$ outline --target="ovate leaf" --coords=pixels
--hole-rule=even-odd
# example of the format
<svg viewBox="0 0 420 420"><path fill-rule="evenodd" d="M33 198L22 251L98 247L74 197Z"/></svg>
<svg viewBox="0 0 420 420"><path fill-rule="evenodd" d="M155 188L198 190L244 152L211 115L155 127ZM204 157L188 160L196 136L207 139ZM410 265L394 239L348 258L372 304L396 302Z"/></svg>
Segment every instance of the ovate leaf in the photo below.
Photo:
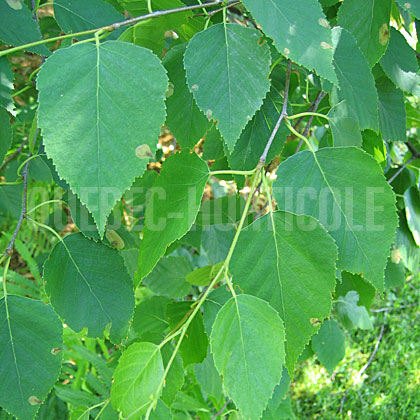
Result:
<svg viewBox="0 0 420 420"><path fill-rule="evenodd" d="M21 420L32 420L60 373L62 354L62 324L50 306L42 302L16 296L10 295L0 300L0 365L0 405Z"/></svg>
<svg viewBox="0 0 420 420"><path fill-rule="evenodd" d="M211 125L204 113L199 109L195 102L193 95L187 85L185 72L183 64L183 60L185 49L185 45L181 45L173 48L166 54L163 63L168 72L169 79L173 86L173 94L167 98L166 104L167 106L167 114L166 124L171 131L182 148L193 148L196 143L203 137Z"/></svg>
<svg viewBox="0 0 420 420"><path fill-rule="evenodd" d="M229 300L218 313L211 335L211 349L216 367L220 375L223 375L225 388L229 396L235 404L243 413L246 418L256 419L260 417L270 398L276 385L280 382L285 357L284 344L285 337L283 324L277 312L266 302L254 296L246 295L240 295Z"/></svg>
<svg viewBox="0 0 420 420"><path fill-rule="evenodd" d="M217 24L195 35L190 42L186 50L184 60L188 84L200 109L206 114L207 118L217 122L217 126L230 150L234 148L236 142L245 126L262 104L262 101L271 86L268 77L270 70L270 53L267 43L259 43L261 34L257 30L234 24Z"/></svg>
<svg viewBox="0 0 420 420"><path fill-rule="evenodd" d="M291 375L298 357L318 327L313 321L322 320L329 315L331 308L331 294L335 285L335 261L337 257L337 249L332 239L314 218L306 216L299 216L286 212L276 212L260 218L241 232L230 266L234 281L244 293L251 294L265 300L278 311L284 323L286 334L286 365Z"/></svg>
<svg viewBox="0 0 420 420"><path fill-rule="evenodd" d="M419 69L414 51L407 42L402 34L396 29L391 27L391 36L387 50L384 56L381 58L380 63L385 72L395 85L399 87L401 90L409 92L420 98L420 76L417 74Z"/></svg>
<svg viewBox="0 0 420 420"><path fill-rule="evenodd" d="M419 247L420 245L420 198L419 191L417 187L411 187L405 191L404 195L405 207L406 218L408 226L413 236L414 240Z"/></svg>
<svg viewBox="0 0 420 420"><path fill-rule="evenodd" d="M165 116L164 99L168 84L164 69L158 59L148 50L126 43L112 41L96 46L92 44L77 44L69 48L59 50L43 65L37 80L40 106L38 116L47 155L52 159L60 176L65 179L93 215L101 236L104 232L107 217L121 195L146 168L149 158L139 159L136 155L136 147L146 144L154 151Z"/></svg>
<svg viewBox="0 0 420 420"><path fill-rule="evenodd" d="M164 162L160 175L156 180L153 186L153 193L150 198L146 211L144 233L140 248L138 265L139 280L148 275L165 252L168 246L174 241L183 237L195 221L209 173L206 163L195 154L186 150L171 156Z"/></svg>
<svg viewBox="0 0 420 420"><path fill-rule="evenodd" d="M312 338L312 348L316 354L319 360L326 369L330 375L332 375L336 366L344 358L346 346L345 339L345 335L338 325L336 321L332 320L326 320L322 325L317 335Z"/></svg>
<svg viewBox="0 0 420 420"><path fill-rule="evenodd" d="M125 16L118 12L109 4L101 0L90 0L87 2L84 0L56 0L54 3L54 15L58 24L65 33L75 33L85 31L102 27L125 20ZM109 39L116 39L121 34L122 29L110 32ZM80 40L92 38L92 34L88 35L76 37Z"/></svg>
<svg viewBox="0 0 420 420"><path fill-rule="evenodd" d="M0 1L0 40L12 46L18 46L23 45L41 40L41 34L33 18L32 12L31 12L23 1L20 8L11 8L7 1ZM29 51L41 55L48 55L51 53L45 45L40 45L26 49Z"/></svg>
<svg viewBox="0 0 420 420"><path fill-rule="evenodd" d="M0 106L5 108L9 112L13 113L14 108L12 96L11 96L13 88L14 75L10 67L9 61L7 57L0 57Z"/></svg>
<svg viewBox="0 0 420 420"><path fill-rule="evenodd" d="M370 156L359 149L352 147L343 148L324 148L315 153L305 151L291 157L281 164L277 171L277 179L274 184L274 194L279 208L316 217L336 241L339 249L338 260L338 268L354 273L363 273L364 278L374 285L380 292L384 289L384 270L390 247L394 240L397 223L395 212L395 198L390 187L387 183L377 162Z"/></svg>
<svg viewBox="0 0 420 420"><path fill-rule="evenodd" d="M358 47L354 38L346 29L336 28L332 31L335 48L334 57L334 63L340 88L333 88L332 99L335 104L343 100L346 100L347 105L355 114L359 122L360 129L370 128L378 131L378 117L377 94L372 74L365 58Z"/></svg>
<svg viewBox="0 0 420 420"><path fill-rule="evenodd" d="M291 0L269 0L265 2L258 0L244 0L244 4L261 26L264 32L273 39L279 52L310 70L314 69L321 76L336 84L337 80L332 63L333 51L330 28L320 5L316 0L302 0L298 2Z"/></svg>
<svg viewBox="0 0 420 420"><path fill-rule="evenodd" d="M159 397L158 392L159 386L164 376L164 368L161 353L158 346L154 344L145 342L133 343L123 354L114 373L114 380L111 391L111 403L114 408L121 412L124 417L141 418L141 415L145 413L153 398Z"/></svg>
<svg viewBox="0 0 420 420"><path fill-rule="evenodd" d="M391 0L345 0L339 9L338 18L338 25L348 30L354 36L359 47L366 58L370 67L376 63L384 53L386 49L390 35L389 30L389 24L391 8Z"/></svg>
<svg viewBox="0 0 420 420"><path fill-rule="evenodd" d="M128 328L128 323L132 316L134 308L134 296L132 283L122 258L117 251L104 245L85 238L81 233L69 235L55 246L44 266L44 277L46 284L46 292L50 297L52 305L57 312L73 330L79 331L87 326L89 337L102 337L105 326L111 324L110 338L115 343L119 343L126 335Z"/></svg>
<svg viewBox="0 0 420 420"><path fill-rule="evenodd" d="M12 139L12 131L11 127L9 113L5 110L0 108L0 164L2 163L6 154L9 149ZM1 73L0 76L1 78Z"/></svg>
<svg viewBox="0 0 420 420"><path fill-rule="evenodd" d="M207 394L213 397L219 401L223 394L222 385L223 387L222 379L215 367L213 357L209 351L206 359L200 364L196 364L194 367L194 371L197 382L200 384L202 390Z"/></svg>

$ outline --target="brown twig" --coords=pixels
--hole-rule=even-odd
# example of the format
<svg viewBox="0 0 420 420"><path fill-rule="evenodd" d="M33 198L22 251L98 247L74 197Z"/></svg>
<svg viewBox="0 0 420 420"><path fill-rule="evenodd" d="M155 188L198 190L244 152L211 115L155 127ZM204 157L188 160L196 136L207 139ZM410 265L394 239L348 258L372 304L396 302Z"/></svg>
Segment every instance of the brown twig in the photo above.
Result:
<svg viewBox="0 0 420 420"><path fill-rule="evenodd" d="M315 100L310 108L310 112L316 112L320 103L325 96L325 92L320 91L317 96ZM309 120L302 135L305 137L308 135L311 126L313 121L314 117L315 116L311 115ZM295 152L295 154L299 152L301 148L303 143L303 139L301 139ZM304 117L303 117L299 119L294 128L296 129L297 128Z"/></svg>
<svg viewBox="0 0 420 420"><path fill-rule="evenodd" d="M284 96L282 110L275 126L272 132L264 150L260 158L259 163L260 167L263 167L266 161L268 153L276 135L284 118L287 116L287 104L289 92L290 83L291 69L291 62L292 61L288 60Z"/></svg>
<svg viewBox="0 0 420 420"><path fill-rule="evenodd" d="M20 154L23 149L26 145L27 144L27 140L25 140L18 149L7 158L0 167L0 171L2 171L7 165L10 162L19 154Z"/></svg>
<svg viewBox="0 0 420 420"><path fill-rule="evenodd" d="M221 415L222 415L223 412L226 408L230 401L230 399L228 399L223 406L219 412L214 415L216 416L213 416L211 420L215 420Z"/></svg>
<svg viewBox="0 0 420 420"><path fill-rule="evenodd" d="M360 369L356 376L358 378L360 378L370 365L372 362L379 348L379 345L382 339L384 330L385 324L382 324L381 328L380 333L375 344L374 350L369 358L368 362ZM345 391L341 401L340 410L340 414L342 414L346 397L348 392L351 390L354 385L355 381L353 381L353 384Z"/></svg>

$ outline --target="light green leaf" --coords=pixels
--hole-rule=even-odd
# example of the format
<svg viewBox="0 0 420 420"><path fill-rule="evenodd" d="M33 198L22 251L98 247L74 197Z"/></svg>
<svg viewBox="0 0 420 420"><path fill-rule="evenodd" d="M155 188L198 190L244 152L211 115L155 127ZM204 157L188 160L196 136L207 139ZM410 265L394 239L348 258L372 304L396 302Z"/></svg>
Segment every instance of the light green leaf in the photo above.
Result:
<svg viewBox="0 0 420 420"><path fill-rule="evenodd" d="M359 47L366 58L370 67L376 63L385 52L389 38L389 25L391 9L391 0L345 0L340 7L338 14L338 25L348 30L354 36Z"/></svg>
<svg viewBox="0 0 420 420"><path fill-rule="evenodd" d="M183 362L179 354L177 353L166 376L161 398L168 406L171 406L178 392L184 384L184 369ZM166 368L168 363L172 356L174 351L174 347L169 342L161 349L164 366Z"/></svg>
<svg viewBox="0 0 420 420"><path fill-rule="evenodd" d="M195 154L187 150L172 155L164 162L160 175L153 184L153 193L148 203L145 219L145 226L139 254L138 269L139 280L148 275L165 252L168 246L174 241L183 237L195 221L209 173L207 165Z"/></svg>
<svg viewBox="0 0 420 420"><path fill-rule="evenodd" d="M148 13L148 0L117 0L124 8L128 12L133 16L137 16L144 15ZM159 10L163 10L175 8L184 6L186 5L179 0L151 0L151 4L152 10L158 11Z"/></svg>
<svg viewBox="0 0 420 420"><path fill-rule="evenodd" d="M130 416L134 419L140 419L141 415L145 413L152 400L152 399L160 397L159 386L164 377L164 368L161 353L158 346L154 344L145 342L131 344L120 358L116 369L113 376L114 380L111 390L111 403L114 408L121 412L124 417Z"/></svg>
<svg viewBox="0 0 420 420"><path fill-rule="evenodd" d="M7 57L0 57L0 106L4 107L8 111L13 114L14 109L13 99L11 95L13 90L14 84L13 85L14 79L14 75L10 67L9 61Z"/></svg>
<svg viewBox="0 0 420 420"><path fill-rule="evenodd" d="M84 0L54 0L54 15L57 22L61 29L66 33L75 33L103 27L115 23L120 22L125 20L125 16L118 12L109 4L101 0L90 0L87 2ZM124 29L119 29L110 33L107 39L117 39ZM88 35L76 37L79 40L91 38L95 35Z"/></svg>
<svg viewBox="0 0 420 420"><path fill-rule="evenodd" d="M207 118L201 111L196 104L193 95L187 85L185 72L183 64L183 60L185 49L185 44L176 46L168 51L164 58L163 63L168 72L169 79L173 86L173 94L167 98L166 102L167 108L167 115L166 124L171 131L182 148L193 148L196 143L203 137L211 125Z"/></svg>
<svg viewBox="0 0 420 420"><path fill-rule="evenodd" d="M190 284L198 286L207 286L214 278L217 274L223 265L223 261L215 265L210 265L198 268L187 275L186 280Z"/></svg>
<svg viewBox="0 0 420 420"><path fill-rule="evenodd" d="M417 187L411 187L405 191L404 195L405 207L406 218L408 226L413 236L415 243L420 247L420 198L419 191Z"/></svg>
<svg viewBox="0 0 420 420"><path fill-rule="evenodd" d="M2 163L6 154L9 149L12 139L12 131L10 122L10 118L8 112L4 109L0 109L0 164Z"/></svg>
<svg viewBox="0 0 420 420"><path fill-rule="evenodd" d="M335 105L343 100L346 100L347 105L355 114L359 122L360 129L371 128L378 132L378 116L377 93L375 88L374 79L367 62L357 45L355 40L351 34L344 29L336 28L332 30L335 49L334 56L334 64L339 83L340 89L334 87L332 91L332 101Z"/></svg>
<svg viewBox="0 0 420 420"><path fill-rule="evenodd" d="M62 324L50 306L43 302L16 296L8 295L7 300L3 298L0 301L0 391L0 405L21 420L32 420L35 414L57 379L61 368L62 352Z"/></svg>
<svg viewBox="0 0 420 420"><path fill-rule="evenodd" d="M414 14L417 19L420 19L420 4L415 0L408 1L406 0L396 0L397 3L405 10Z"/></svg>
<svg viewBox="0 0 420 420"><path fill-rule="evenodd" d="M141 341L146 341L156 343L156 344L161 342L163 332L168 328L169 324L166 318L166 306L171 301L169 298L161 296L153 296L143 300L136 306L132 323L132 328L138 336Z"/></svg>
<svg viewBox="0 0 420 420"><path fill-rule="evenodd" d="M353 147L325 148L316 152L304 151L291 157L281 164L277 171L277 179L274 184L274 195L279 208L316 217L336 241L339 249L338 268L354 273L363 273L364 278L371 283L381 292L384 288L384 270L391 245L394 240L397 223L394 194L387 183L377 162L365 152Z"/></svg>
<svg viewBox="0 0 420 420"><path fill-rule="evenodd" d="M364 130L362 133L362 137L363 141L362 148L368 153L380 164L381 168L385 169L387 162L387 149L383 139L381 133L376 133L371 130Z"/></svg>
<svg viewBox="0 0 420 420"><path fill-rule="evenodd" d="M371 284L364 281L362 277L359 275L352 274L345 271L341 272L341 282L337 282L337 285L334 294L337 297L341 296L345 296L349 291L353 290L358 293L360 298L359 303L369 309L371 306L376 293L375 288Z"/></svg>
<svg viewBox="0 0 420 420"><path fill-rule="evenodd" d="M107 217L121 195L146 168L149 159L139 159L135 152L138 145L147 144L154 152L165 116L164 99L168 84L164 69L157 57L147 50L124 42L110 41L97 46L93 44L77 44L69 48L58 50L43 66L38 76L39 104L38 122L42 130L46 153L53 161L60 176L65 179L93 215L99 231L103 235Z"/></svg>
<svg viewBox="0 0 420 420"><path fill-rule="evenodd" d="M361 329L368 330L374 328L370 319L369 314L365 306L358 306L359 296L356 291L349 291L345 297L340 297L336 304L339 317L340 321L345 328L352 329L356 327Z"/></svg>
<svg viewBox="0 0 420 420"><path fill-rule="evenodd" d="M150 416L150 420L172 420L173 416L170 409L168 407L162 400L158 400L156 407L151 413Z"/></svg>
<svg viewBox="0 0 420 420"><path fill-rule="evenodd" d="M310 322L314 319L322 320L329 315L331 308L331 294L335 286L335 262L337 258L337 249L332 239L313 217L299 216L286 212L276 212L271 215L263 216L241 232L237 245L232 257L230 268L234 282L244 292L265 300L278 311L284 323L286 334L286 365L291 375L298 357L311 337L318 329Z"/></svg>
<svg viewBox="0 0 420 420"><path fill-rule="evenodd" d="M409 92L420 98L420 75L418 75L419 68L414 51L407 42L402 34L394 28L391 27L391 36L387 50L385 54L380 60L380 64L385 72L395 85L404 91Z"/></svg>
<svg viewBox="0 0 420 420"><path fill-rule="evenodd" d="M194 270L191 264L185 257L169 256L161 259L150 274L144 279L143 283L150 289L158 295L176 298L182 298L186 296L192 286L186 281L186 276Z"/></svg>
<svg viewBox="0 0 420 420"><path fill-rule="evenodd" d="M260 31L235 24L217 24L195 35L190 42L186 50L184 60L188 84L200 109L205 113L208 118L217 122L217 126L230 150L233 150L236 142L247 123L261 106L264 98L270 87L268 76L270 72L270 53L268 45L264 43L260 44Z"/></svg>
<svg viewBox="0 0 420 420"><path fill-rule="evenodd" d="M134 309L134 294L132 286L132 282L126 269L122 258L117 251L104 245L85 238L80 232L68 236L55 246L44 266L44 279L46 283L46 291L50 298L52 306L71 328L77 332L87 327L89 337L102 337L105 326L110 323L111 327L110 337L112 342L119 343L125 338Z"/></svg>
<svg viewBox="0 0 420 420"><path fill-rule="evenodd" d="M393 262L389 257L387 266L385 272L385 286L387 290L394 287L402 287L405 282L405 271L403 261L399 260L398 262Z"/></svg>
<svg viewBox="0 0 420 420"><path fill-rule="evenodd" d="M203 318L201 312L198 312L192 321L180 346L180 354L185 366L196 363L201 363L206 358L208 345L208 339L204 329ZM166 315L169 322L170 331L177 327L187 314L191 312L191 302L186 301L169 303L166 308Z"/></svg>
<svg viewBox="0 0 420 420"><path fill-rule="evenodd" d="M10 7L6 1L0 1L0 40L12 46L18 46L23 45L41 40L41 34L34 20L31 12L23 1L21 5L22 7L18 9ZM49 56L50 52L45 45L34 46L26 50L41 55Z"/></svg>
<svg viewBox="0 0 420 420"><path fill-rule="evenodd" d="M358 120L353 111L347 104L346 99L331 108L328 114L331 130L333 138L334 146L361 146L362 142L362 136L361 134Z"/></svg>
<svg viewBox="0 0 420 420"><path fill-rule="evenodd" d="M310 70L315 69L318 74L337 85L337 78L332 65L333 55L333 50L331 38L331 30L319 3L315 0L302 0L298 2L291 0L269 0L265 2L258 0L243 0L244 4L261 26L264 32L273 39L278 51L287 57Z"/></svg>
<svg viewBox="0 0 420 420"><path fill-rule="evenodd" d="M330 375L332 375L337 365L344 357L346 348L345 335L338 325L336 321L332 320L326 320L322 325L317 335L312 338L312 347L322 365L324 366Z"/></svg>
<svg viewBox="0 0 420 420"><path fill-rule="evenodd" d="M385 140L392 141L401 141L405 142L407 137L406 132L406 116L404 95L402 91L396 87L392 82L385 74L379 66L377 66L378 70L375 82L378 95L379 125L380 130Z"/></svg>
<svg viewBox="0 0 420 420"><path fill-rule="evenodd" d="M235 170L250 170L255 168L278 119L283 105L283 98L273 86L265 99L261 108L246 126L228 159L230 167ZM267 162L269 162L277 155L281 153L286 139L290 133L285 125L282 124L275 137L267 157Z"/></svg>
<svg viewBox="0 0 420 420"><path fill-rule="evenodd" d="M220 375L223 375L225 388L229 396L246 418L259 419L271 396L276 385L280 382L282 369L285 357L284 344L285 336L283 324L277 312L266 302L254 296L246 295L238 295L227 302L219 312L214 323L211 335L211 349L216 367Z"/></svg>

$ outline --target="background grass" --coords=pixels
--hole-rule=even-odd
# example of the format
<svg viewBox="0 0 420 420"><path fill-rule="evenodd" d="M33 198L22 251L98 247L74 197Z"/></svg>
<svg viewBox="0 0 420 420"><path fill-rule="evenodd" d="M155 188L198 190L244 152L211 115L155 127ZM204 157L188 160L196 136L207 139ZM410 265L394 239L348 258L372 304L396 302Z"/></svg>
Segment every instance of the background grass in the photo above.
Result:
<svg viewBox="0 0 420 420"><path fill-rule="evenodd" d="M291 388L291 398L295 414L298 419L361 419L365 420L398 419L420 419L420 316L419 301L420 275L408 278L403 288L389 290L382 299L377 296L372 307L372 320L375 326L372 331L355 330L347 333L347 349L345 357L331 377L314 356L309 358L297 369ZM376 354L369 366L361 376L357 374L369 360L379 336L382 325L384 325L383 335ZM344 401L342 413L339 412L344 393L349 388Z"/></svg>

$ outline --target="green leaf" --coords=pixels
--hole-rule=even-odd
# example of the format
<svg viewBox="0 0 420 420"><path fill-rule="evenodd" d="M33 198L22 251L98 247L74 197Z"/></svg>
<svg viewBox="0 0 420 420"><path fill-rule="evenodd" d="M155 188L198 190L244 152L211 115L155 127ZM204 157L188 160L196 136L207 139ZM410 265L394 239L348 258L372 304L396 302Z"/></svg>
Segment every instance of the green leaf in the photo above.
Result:
<svg viewBox="0 0 420 420"><path fill-rule="evenodd" d="M12 131L10 122L10 118L8 112L4 109L0 109L0 164L2 163L6 154L9 149L12 139Z"/></svg>
<svg viewBox="0 0 420 420"><path fill-rule="evenodd" d="M139 254L138 269L139 279L143 278L149 274L172 242L183 237L187 231L188 232L195 220L209 173L207 165L196 154L185 151L172 155L164 162L160 175L153 184L153 193L146 208L145 226Z"/></svg>
<svg viewBox="0 0 420 420"><path fill-rule="evenodd" d="M4 107L8 111L13 114L14 110L14 105L12 96L14 78L14 74L11 69L9 61L7 57L0 57L0 106Z"/></svg>
<svg viewBox="0 0 420 420"><path fill-rule="evenodd" d="M165 116L164 98L168 86L165 71L158 59L148 50L129 44L111 40L98 46L91 44L77 44L69 48L58 50L43 66L38 76L39 104L38 122L43 131L43 138L47 155L53 160L59 175L67 181L72 189L92 213L101 236L104 232L107 217L121 195L146 168L149 159L138 159L135 148L146 143L154 152ZM68 118L72 115L79 118Z"/></svg>
<svg viewBox="0 0 420 420"><path fill-rule="evenodd" d="M209 351L205 360L200 364L196 364L194 367L194 371L197 382L200 384L202 390L207 394L211 396L217 400L221 399L223 395L223 384L222 379L216 369L212 355Z"/></svg>
<svg viewBox="0 0 420 420"><path fill-rule="evenodd" d="M379 126L381 132L385 140L392 141L406 141L406 116L404 94L400 89L396 88L392 82L385 74L378 65L378 75L375 81L378 94Z"/></svg>
<svg viewBox="0 0 420 420"><path fill-rule="evenodd" d="M413 236L415 242L417 246L420 246L420 196L419 191L417 187L411 187L405 191L404 196L406 217L407 223L410 230Z"/></svg>
<svg viewBox="0 0 420 420"><path fill-rule="evenodd" d="M245 206L245 201L239 196L235 195L232 195L204 201L201 206L197 217L196 224L202 226L222 224L235 223L239 221Z"/></svg>
<svg viewBox="0 0 420 420"><path fill-rule="evenodd" d="M304 151L289 158L279 166L273 192L279 208L297 213L312 215L318 219L336 241L339 250L338 261L338 268L354 273L363 273L365 279L371 283L381 292L384 288L384 270L390 247L394 241L397 222L395 211L395 198L391 188L386 182L378 163L366 153L354 147L345 147L341 148L325 148L316 152Z"/></svg>
<svg viewBox="0 0 420 420"><path fill-rule="evenodd" d="M166 124L171 131L182 148L193 148L196 143L202 138L211 126L211 124L195 103L193 95L187 85L186 76L183 64L183 60L186 44L173 47L164 57L163 63L168 72L169 79L173 86L173 94L167 98L166 102L167 108L167 115Z"/></svg>
<svg viewBox="0 0 420 420"><path fill-rule="evenodd" d="M62 357L62 324L50 306L43 302L11 295L0 300L0 378L0 405L21 420L32 420L59 375Z"/></svg>
<svg viewBox="0 0 420 420"><path fill-rule="evenodd" d="M68 236L55 246L44 266L44 279L46 283L46 291L50 298L52 306L71 328L77 332L87 327L89 337L102 337L105 326L110 323L111 327L110 337L112 342L119 343L125 338L134 309L134 295L131 280L126 269L122 258L117 251L88 239L80 233Z"/></svg>
<svg viewBox="0 0 420 420"><path fill-rule="evenodd" d="M190 284L198 286L205 286L209 285L214 278L222 267L223 261L215 265L210 265L198 268L187 275L186 280Z"/></svg>
<svg viewBox="0 0 420 420"><path fill-rule="evenodd" d="M417 19L420 19L420 4L414 0L410 1L404 0L396 0L397 3L405 10L414 14Z"/></svg>
<svg viewBox="0 0 420 420"><path fill-rule="evenodd" d="M286 334L286 365L290 374L292 374L296 360L317 328L311 323L312 319L324 319L329 315L331 308L331 294L335 286L335 263L337 256L337 249L332 239L314 218L307 216L299 216L286 212L276 212L271 215L263 216L241 232L230 265L234 283L244 292L265 300L278 311L284 323ZM304 313L300 308L305 308Z"/></svg>
<svg viewBox="0 0 420 420"><path fill-rule="evenodd" d="M161 382L164 378L164 368L161 353L158 346L154 344L145 342L131 344L122 355L113 376L114 380L111 390L111 403L114 408L121 412L124 417L141 418L141 415L145 413L153 398L157 398L160 396L159 387Z"/></svg>
<svg viewBox="0 0 420 420"><path fill-rule="evenodd" d="M364 130L362 134L363 143L362 148L368 153L380 164L381 168L385 169L387 162L387 149L383 139L381 133L378 134L371 130Z"/></svg>
<svg viewBox="0 0 420 420"><path fill-rule="evenodd" d="M236 225L232 224L208 225L203 229L202 240L202 255L205 255L208 259L209 263L214 265L226 259L236 231Z"/></svg>
<svg viewBox="0 0 420 420"><path fill-rule="evenodd" d="M160 296L153 296L143 300L136 306L132 323L132 327L141 341L147 341L155 343L160 343L163 332L168 328L169 324L166 318L166 305L172 301L168 298Z"/></svg>
<svg viewBox="0 0 420 420"><path fill-rule="evenodd" d="M238 295L227 302L219 312L214 323L211 335L211 349L216 367L220 375L223 375L225 388L229 396L235 404L243 413L245 417L256 419L260 417L270 398L276 385L280 382L282 369L285 357L284 344L285 336L283 324L277 312L266 302L254 296L246 295Z"/></svg>
<svg viewBox="0 0 420 420"><path fill-rule="evenodd" d="M345 0L340 7L338 14L338 25L348 30L354 36L359 47L366 58L370 67L376 63L385 52L389 38L389 24L391 9L391 0Z"/></svg>
<svg viewBox="0 0 420 420"><path fill-rule="evenodd" d="M315 0L302 0L298 2L291 0L269 0L263 3L259 0L243 0L244 4L261 26L266 35L272 38L278 51L287 57L310 70L315 69L318 74L336 85L337 79L332 65L333 55L333 49L331 39L331 30L319 3Z"/></svg>
<svg viewBox="0 0 420 420"><path fill-rule="evenodd" d="M374 287L370 284L363 280L361 276L352 274L345 271L341 272L341 282L337 282L337 285L334 294L337 297L341 296L345 296L348 292L352 290L356 291L359 295L360 299L359 304L365 306L368 310L371 306L376 292Z"/></svg>
<svg viewBox="0 0 420 420"><path fill-rule="evenodd" d="M185 257L169 256L161 259L150 274L144 279L143 283L156 294L174 298L182 298L186 296L192 286L186 281L186 276L194 270L191 264Z"/></svg>
<svg viewBox="0 0 420 420"><path fill-rule="evenodd" d="M228 159L230 167L235 170L250 170L255 168L278 119L283 105L283 99L279 92L273 86L265 99L261 108L246 126ZM290 133L285 125L282 124L275 137L267 157L267 162L269 162L277 155L281 153L286 139Z"/></svg>
<svg viewBox="0 0 420 420"><path fill-rule="evenodd" d="M403 262L399 259L398 263L394 262L389 257L387 266L385 272L385 286L387 290L394 287L402 287L405 282L405 271Z"/></svg>
<svg viewBox="0 0 420 420"><path fill-rule="evenodd" d="M33 18L32 13L23 1L20 9L15 9L10 7L7 1L0 1L0 40L12 46L18 46L42 40L41 39L41 34ZM50 52L45 45L34 46L26 50L41 55L49 56Z"/></svg>
<svg viewBox="0 0 420 420"><path fill-rule="evenodd" d="M231 298L231 294L227 287L228 286L221 286L211 292L208 297L205 301L203 305L203 315L206 333L210 336L214 322L218 313L225 303Z"/></svg>
<svg viewBox="0 0 420 420"><path fill-rule="evenodd" d="M57 22L61 29L66 33L75 33L103 27L115 23L120 22L125 20L125 16L118 12L109 4L101 0L90 0L87 2L84 0L56 0L54 3L54 15ZM122 33L123 29L119 29L110 33L108 39L116 39ZM95 36L91 34L77 37L78 40L88 39Z"/></svg>
<svg viewBox="0 0 420 420"><path fill-rule="evenodd" d="M346 349L345 334L339 327L336 321L332 320L326 320L322 325L317 335L312 338L312 347L322 365L324 366L331 376L339 362L344 358Z"/></svg>
<svg viewBox="0 0 420 420"><path fill-rule="evenodd" d="M208 345L208 339L204 329L203 317L200 312L195 315L180 346L180 354L185 366L196 363L201 363L206 358ZM180 302L173 302L168 304L166 310L166 314L169 322L169 326L171 330L177 327L187 314L191 312L191 302L185 301Z"/></svg>
<svg viewBox="0 0 420 420"><path fill-rule="evenodd" d="M394 28L391 27L391 36L387 50L385 54L380 60L380 64L385 72L395 85L404 91L409 92L420 98L420 77L418 74L419 68L414 51L407 42L402 34Z"/></svg>
<svg viewBox="0 0 420 420"><path fill-rule="evenodd" d="M400 215L400 219L395 241L395 245L396 251L407 269L412 272L417 272L418 268L420 264L420 248L416 244L412 235L407 225L404 215Z"/></svg>
<svg viewBox="0 0 420 420"><path fill-rule="evenodd" d="M340 297L336 304L339 317L340 321L345 328L352 329L356 327L361 329L368 330L373 329L372 323L370 319L369 314L365 306L358 306L359 296L356 291L349 291L344 297Z"/></svg>
<svg viewBox="0 0 420 420"><path fill-rule="evenodd" d="M355 40L351 34L344 29L336 28L332 30L335 49L334 56L334 64L339 83L340 89L334 87L332 93L332 101L335 105L343 100L346 100L347 105L355 114L359 122L360 129L371 128L378 132L378 116L377 93L375 88L374 79L367 62L357 45Z"/></svg>
<svg viewBox="0 0 420 420"><path fill-rule="evenodd" d="M342 146L361 146L362 142L362 136L361 134L358 120L352 109L347 104L346 100L344 100L332 107L328 113L329 121L333 138L334 145L335 147Z"/></svg>
<svg viewBox="0 0 420 420"><path fill-rule="evenodd" d="M188 84L200 109L205 113L208 118L217 122L217 127L221 133L229 149L233 150L236 142L247 123L261 106L264 98L270 87L268 76L270 72L270 53L268 45L264 43L260 45L260 32L254 29L248 28L235 24L217 24L195 35L190 42L186 50L184 60Z"/></svg>
<svg viewBox="0 0 420 420"><path fill-rule="evenodd" d="M178 392L184 384L184 368L182 360L179 354L177 353L168 372L166 376L161 398L168 406L171 406ZM162 349L162 357L165 369L168 363L171 358L174 351L174 347L168 342Z"/></svg>

